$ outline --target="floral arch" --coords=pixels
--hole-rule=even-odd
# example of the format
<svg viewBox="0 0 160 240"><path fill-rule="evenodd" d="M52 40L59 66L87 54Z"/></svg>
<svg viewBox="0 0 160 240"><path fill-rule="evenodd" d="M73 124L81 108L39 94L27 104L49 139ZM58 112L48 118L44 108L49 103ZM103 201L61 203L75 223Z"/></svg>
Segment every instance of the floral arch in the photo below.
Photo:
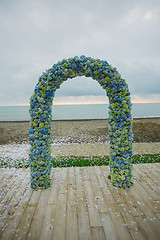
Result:
<svg viewBox="0 0 160 240"><path fill-rule="evenodd" d="M131 180L132 176L132 165L131 161L132 153L132 125L130 91L129 93L128 86L116 69L109 65L107 61L96 59L82 55L82 56L62 60L43 73L39 79L35 87L34 92L30 99L30 115L31 117L29 133L29 141L31 146L29 158L31 179L31 186L33 189L42 188L47 188L50 186L51 158L51 130L52 108L52 104L55 92L60 86L65 81L69 78L74 78L77 76L85 76L97 80L100 85L104 88L109 99L109 117L108 121L109 125L110 149L110 172L109 176L114 186L121 187L128 189L132 184Z"/></svg>

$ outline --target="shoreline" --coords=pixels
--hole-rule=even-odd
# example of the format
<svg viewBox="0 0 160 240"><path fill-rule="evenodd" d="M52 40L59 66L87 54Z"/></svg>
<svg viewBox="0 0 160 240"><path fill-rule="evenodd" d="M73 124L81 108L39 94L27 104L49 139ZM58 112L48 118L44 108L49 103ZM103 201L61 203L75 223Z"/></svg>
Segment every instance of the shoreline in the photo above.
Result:
<svg viewBox="0 0 160 240"><path fill-rule="evenodd" d="M108 121L108 118L96 118L98 119L94 118L96 119L61 119L51 120L51 122L68 122L72 121L70 122L76 121L80 122L81 121L99 121L104 120ZM133 120L155 120L153 119L157 120L160 120L160 116L146 116L142 117L133 117ZM23 123L30 122L30 120L2 120L4 121L0 120L0 123Z"/></svg>
<svg viewBox="0 0 160 240"><path fill-rule="evenodd" d="M57 156L64 155L104 155L109 154L109 148L108 119L80 119L78 120L52 120L51 123L52 131L51 142L52 150L52 154ZM10 158L21 156L22 157L28 156L29 142L29 135L30 121L0 121L0 153L1 157L6 156ZM143 153L160 154L160 117L149 117L145 118L133 118L133 153Z"/></svg>
<svg viewBox="0 0 160 240"><path fill-rule="evenodd" d="M108 143L97 143L93 144L51 144L51 154L52 158L54 158L62 156L70 157L74 156L78 157L83 156L87 157L110 156L110 144ZM23 159L27 161L30 150L30 146L28 143L18 144L13 144L15 143L11 144L0 145L0 157L3 159L7 158L9 162L11 158L13 160ZM158 143L133 143L133 155L144 154L155 155L159 155L160 158L160 142L156 142Z"/></svg>
<svg viewBox="0 0 160 240"><path fill-rule="evenodd" d="M81 119L77 120L51 120L52 136L51 140L53 144L76 143L104 143L109 140L108 127L109 129L108 119ZM133 142L160 142L160 117L152 118L133 118ZM0 121L0 145L12 143L17 143L28 142L29 136L30 121Z"/></svg>

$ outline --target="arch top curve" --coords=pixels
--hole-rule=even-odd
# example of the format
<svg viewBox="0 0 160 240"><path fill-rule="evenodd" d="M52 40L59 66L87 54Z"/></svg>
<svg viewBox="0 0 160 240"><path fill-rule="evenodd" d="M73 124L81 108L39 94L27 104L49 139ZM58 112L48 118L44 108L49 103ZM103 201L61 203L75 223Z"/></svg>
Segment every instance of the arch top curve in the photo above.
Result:
<svg viewBox="0 0 160 240"><path fill-rule="evenodd" d="M31 185L34 189L40 186L49 187L50 179L49 177L51 169L51 165L50 161L51 157L51 124L52 114L51 107L55 92L60 86L61 84L69 78L73 78L80 76L90 77L98 82L105 91L109 99L109 120L108 118L109 125L110 147L110 175L112 183L116 186L127 188L131 186L132 168L131 160L132 152L132 127L131 106L130 93L126 82L121 76L116 69L110 65L107 61L93 58L82 55L83 56L65 59L55 64L41 75L35 87L34 92L30 99L30 104L31 126L29 132L29 139L31 147L30 157L29 157L31 173Z"/></svg>
<svg viewBox="0 0 160 240"><path fill-rule="evenodd" d="M107 92L109 96L109 94L112 89L112 96L114 92L126 90L128 93L128 89L125 80L121 78L121 76L117 70L113 67L105 60L96 59L82 55L83 56L77 57L77 56L73 58L64 59L56 64L55 64L50 68L44 72L43 72L35 89L36 93L38 93L40 89L43 90L46 86L48 91L45 96L43 95L43 97L47 98L48 97L53 97L54 94L50 93L50 91L54 93L59 88L61 84L69 78L74 78L78 76L81 76L90 77L93 79L98 81L102 88L104 88ZM44 94L42 92L38 95Z"/></svg>

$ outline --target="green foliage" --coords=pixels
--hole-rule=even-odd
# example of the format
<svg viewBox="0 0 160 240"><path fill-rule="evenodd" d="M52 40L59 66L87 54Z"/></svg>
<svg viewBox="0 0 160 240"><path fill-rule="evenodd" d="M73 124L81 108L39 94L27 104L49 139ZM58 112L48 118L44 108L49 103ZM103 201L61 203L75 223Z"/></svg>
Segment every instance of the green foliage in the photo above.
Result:
<svg viewBox="0 0 160 240"><path fill-rule="evenodd" d="M109 165L109 156L95 156L89 157L79 156L81 157L73 156L59 156L61 157L53 158L52 159L52 166L55 167L75 167L75 166L79 167L86 166L96 166ZM136 154L138 155L133 155L132 159L132 163L134 164L147 163L155 163L160 162L160 154Z"/></svg>
<svg viewBox="0 0 160 240"><path fill-rule="evenodd" d="M79 167L92 166L96 166L109 165L109 156L105 155L107 156L92 156L88 157L82 156L61 156L56 158L52 158L51 161L52 166L53 168L58 167ZM0 158L0 168L28 168L29 166L29 161L28 161L25 159L19 159L15 160L8 158ZM138 154L132 156L132 162L133 164L150 163L160 163L160 154Z"/></svg>
<svg viewBox="0 0 160 240"><path fill-rule="evenodd" d="M29 112L31 117L29 133L30 152L29 156L31 179L31 187L35 189L36 188L43 187L48 188L50 184L49 178L52 165L50 164L51 154L51 134L52 104L56 90L59 89L61 84L69 78L80 76L90 77L98 82L103 89L104 88L109 99L109 117L108 121L109 125L110 149L110 174L114 174L114 177L110 180L114 179L114 185L121 186L125 188L131 187L130 185L132 174L132 163L127 160L132 158L132 129L131 102L129 89L127 84L115 68L110 65L107 61L93 58L82 55L81 57L75 56L74 58L64 59L55 64L41 75L35 87L34 92L30 99L30 108ZM78 160L73 157L69 161L69 163L63 163L65 164L74 165L78 164L87 166L89 164L90 165L100 164L98 160L90 160L82 159ZM108 165L108 160L104 163ZM61 167L63 161L60 161Z"/></svg>
<svg viewBox="0 0 160 240"><path fill-rule="evenodd" d="M132 162L133 164L148 163L159 163L160 161L160 154L136 154L138 155L133 155L132 158Z"/></svg>
<svg viewBox="0 0 160 240"><path fill-rule="evenodd" d="M53 167L74 167L79 166L77 167L90 166L96 166L109 165L109 156L97 156L89 157L79 156L81 157L73 156L60 156L62 157L53 158L51 162Z"/></svg>

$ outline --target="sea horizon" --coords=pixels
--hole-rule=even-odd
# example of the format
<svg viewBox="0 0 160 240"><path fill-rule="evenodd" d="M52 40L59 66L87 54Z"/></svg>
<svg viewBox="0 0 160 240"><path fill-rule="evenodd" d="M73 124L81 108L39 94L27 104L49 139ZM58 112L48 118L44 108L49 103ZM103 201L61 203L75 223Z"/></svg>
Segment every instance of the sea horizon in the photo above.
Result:
<svg viewBox="0 0 160 240"><path fill-rule="evenodd" d="M53 104L52 107L52 120L83 120L92 119L104 119L108 118L109 106L109 104L102 104L96 103L98 104ZM18 106L0 106L0 121L28 121L30 120L29 109L29 105L25 106L21 106L17 105ZM160 103L133 103L132 106L132 117L135 118L160 117Z"/></svg>

